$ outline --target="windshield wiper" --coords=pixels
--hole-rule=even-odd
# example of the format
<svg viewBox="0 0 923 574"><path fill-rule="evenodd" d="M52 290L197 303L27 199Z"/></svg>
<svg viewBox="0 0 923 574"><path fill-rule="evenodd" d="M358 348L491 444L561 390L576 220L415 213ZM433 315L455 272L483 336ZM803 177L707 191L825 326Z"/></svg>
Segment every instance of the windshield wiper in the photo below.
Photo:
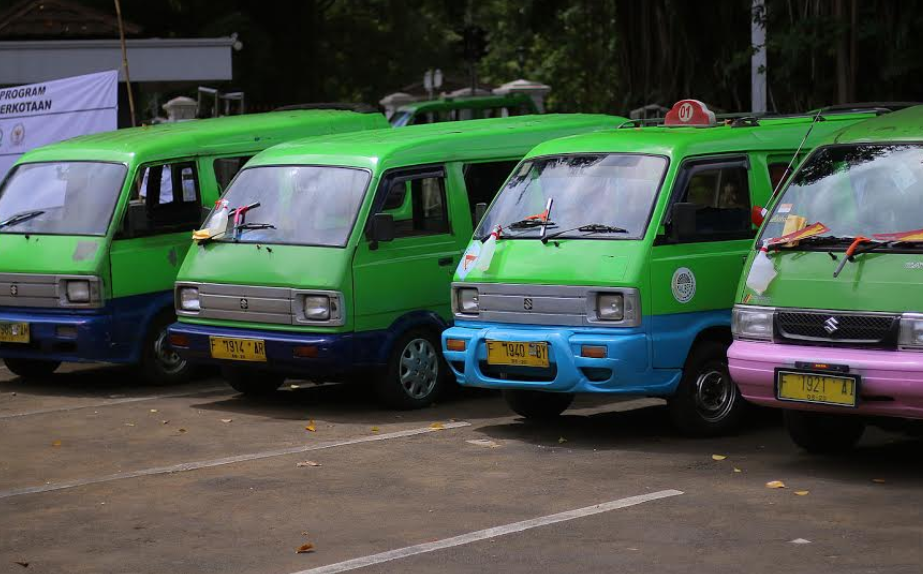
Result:
<svg viewBox="0 0 923 574"><path fill-rule="evenodd" d="M254 222L250 223L244 223L240 224L235 227L236 232L236 239L239 239L239 237L243 231L263 229L276 229L275 225L268 223L263 223Z"/></svg>
<svg viewBox="0 0 923 574"><path fill-rule="evenodd" d="M542 242L546 243L550 240L554 239L568 233L575 231L579 231L589 233L628 233L629 231L625 228L596 223L592 223L565 230L559 231L549 236L542 238Z"/></svg>
<svg viewBox="0 0 923 574"><path fill-rule="evenodd" d="M847 249L844 257L837 267L833 274L833 278L837 278L844 268L847 262L854 262L856 257L865 253L871 252L884 247L892 247L903 244L916 244L923 243L923 240L915 239L881 241L877 241L861 236L857 236ZM866 246L861 249L858 248L862 245Z"/></svg>
<svg viewBox="0 0 923 574"><path fill-rule="evenodd" d="M769 246L769 249L775 250L792 249L797 248L799 244L822 245L830 245L853 241L855 238L847 236L840 236L827 235L823 236L811 236L801 239L794 240L793 242L779 243Z"/></svg>
<svg viewBox="0 0 923 574"><path fill-rule="evenodd" d="M546 204L546 208L542 213L530 216L516 222L494 227L498 233L497 237L500 238L504 237L503 232L503 228L518 229L527 229L537 227L541 227L541 237L544 238L545 232L548 227L556 227L555 223L549 219L550 212L553 205L553 198L549 198ZM506 237L517 237L515 235Z"/></svg>
<svg viewBox="0 0 923 574"><path fill-rule="evenodd" d="M16 225L32 219L45 213L45 210L31 210L16 214L4 221L0 223L0 228L3 228Z"/></svg>

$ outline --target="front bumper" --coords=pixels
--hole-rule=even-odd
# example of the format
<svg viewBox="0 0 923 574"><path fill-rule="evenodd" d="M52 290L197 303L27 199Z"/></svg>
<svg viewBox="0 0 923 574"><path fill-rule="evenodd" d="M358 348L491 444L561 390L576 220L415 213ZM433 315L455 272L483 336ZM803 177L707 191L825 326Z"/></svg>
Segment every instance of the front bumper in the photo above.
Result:
<svg viewBox="0 0 923 574"><path fill-rule="evenodd" d="M765 342L735 341L728 351L730 373L745 398L752 402L766 406L820 412L923 419L923 353L915 352L851 349L816 346L784 345ZM862 380L857 408L807 404L777 400L775 394L775 369L782 367L793 368L796 362L848 365L850 373L861 375Z"/></svg>
<svg viewBox="0 0 923 574"><path fill-rule="evenodd" d="M113 352L112 339L112 315L106 312L95 312L68 310L0 309L0 322L29 323L30 343L0 343L0 358L15 358L60 361L65 362L127 362L130 358L121 353L117 354Z"/></svg>
<svg viewBox="0 0 923 574"><path fill-rule="evenodd" d="M442 334L443 352L460 385L490 388L533 390L573 393L601 393L635 395L668 396L674 392L681 375L678 369L653 369L651 365L649 336L642 328L583 328L481 324L457 324ZM549 369L492 366L487 364L487 341L548 342ZM606 358L592 358L580 356L582 345L603 346L607 349ZM464 351L448 351L446 345L446 339L464 340L466 346Z"/></svg>
<svg viewBox="0 0 923 574"><path fill-rule="evenodd" d="M353 334L325 334L247 329L198 325L183 323L174 323L169 329L172 346L180 356L194 363L249 367L311 378L336 376L355 370L358 366L354 361L357 342ZM261 340L265 341L266 362L249 362L212 358L210 340L211 336ZM295 347L317 346L317 357L295 357ZM184 337L189 344L181 346L176 343L174 335Z"/></svg>

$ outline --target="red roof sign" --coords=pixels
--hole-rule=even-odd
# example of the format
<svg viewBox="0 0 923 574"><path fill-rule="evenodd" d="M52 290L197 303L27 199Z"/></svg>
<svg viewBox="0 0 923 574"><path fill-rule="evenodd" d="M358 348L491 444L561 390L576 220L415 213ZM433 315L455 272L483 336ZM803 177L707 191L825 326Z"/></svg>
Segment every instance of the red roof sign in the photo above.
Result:
<svg viewBox="0 0 923 574"><path fill-rule="evenodd" d="M715 114L701 101L690 99L686 99L676 103L670 111L666 114L664 124L666 126L676 126L707 127L716 125L716 121Z"/></svg>

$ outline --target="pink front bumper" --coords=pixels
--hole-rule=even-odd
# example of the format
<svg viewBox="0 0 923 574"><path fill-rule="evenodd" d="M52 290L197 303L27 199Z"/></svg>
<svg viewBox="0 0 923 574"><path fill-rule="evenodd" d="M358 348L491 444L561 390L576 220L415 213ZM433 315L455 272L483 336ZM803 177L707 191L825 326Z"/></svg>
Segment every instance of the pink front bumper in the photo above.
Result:
<svg viewBox="0 0 923 574"><path fill-rule="evenodd" d="M745 398L753 403L769 406L823 412L923 419L923 353L903 351L887 351L789 345L735 340L728 352L730 373ZM796 362L827 363L849 366L850 372L861 376L859 405L857 409L780 401L775 398L775 369L781 367L794 368Z"/></svg>

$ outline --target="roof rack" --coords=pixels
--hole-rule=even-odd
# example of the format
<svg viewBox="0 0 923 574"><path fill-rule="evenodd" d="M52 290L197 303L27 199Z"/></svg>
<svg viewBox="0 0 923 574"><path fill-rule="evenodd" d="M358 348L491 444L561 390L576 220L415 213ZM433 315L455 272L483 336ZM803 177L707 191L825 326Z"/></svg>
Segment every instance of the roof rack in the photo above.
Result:
<svg viewBox="0 0 923 574"><path fill-rule="evenodd" d="M346 103L331 102L327 103L314 103L296 104L288 105L276 108L272 111L316 110L333 110L352 111L358 113L378 113L378 109L366 103Z"/></svg>

